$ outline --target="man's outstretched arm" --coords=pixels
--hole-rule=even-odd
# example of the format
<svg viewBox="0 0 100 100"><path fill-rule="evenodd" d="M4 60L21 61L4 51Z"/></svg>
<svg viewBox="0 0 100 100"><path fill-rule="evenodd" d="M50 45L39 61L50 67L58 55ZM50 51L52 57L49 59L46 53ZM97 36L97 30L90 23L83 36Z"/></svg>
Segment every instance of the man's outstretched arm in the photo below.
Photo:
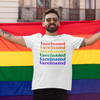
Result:
<svg viewBox="0 0 100 100"><path fill-rule="evenodd" d="M95 34L89 38L88 39L84 39L80 47L89 46L90 46L96 42L100 39L100 33L97 33Z"/></svg>
<svg viewBox="0 0 100 100"><path fill-rule="evenodd" d="M1 29L0 30L0 36L6 40L10 41L10 42L23 46L27 47L26 46L23 36L15 36Z"/></svg>

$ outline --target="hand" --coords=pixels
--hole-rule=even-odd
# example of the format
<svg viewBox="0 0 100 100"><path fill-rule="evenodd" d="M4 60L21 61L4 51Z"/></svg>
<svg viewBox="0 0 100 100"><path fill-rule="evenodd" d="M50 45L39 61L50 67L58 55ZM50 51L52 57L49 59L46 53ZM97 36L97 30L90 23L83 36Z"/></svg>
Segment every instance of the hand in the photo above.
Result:
<svg viewBox="0 0 100 100"><path fill-rule="evenodd" d="M100 31L99 33L99 40L100 38Z"/></svg>

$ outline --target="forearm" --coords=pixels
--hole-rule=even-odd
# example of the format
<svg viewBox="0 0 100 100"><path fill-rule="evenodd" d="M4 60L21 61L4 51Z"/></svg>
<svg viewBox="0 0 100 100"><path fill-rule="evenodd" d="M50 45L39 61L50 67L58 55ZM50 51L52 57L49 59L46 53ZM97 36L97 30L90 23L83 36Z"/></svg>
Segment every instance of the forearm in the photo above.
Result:
<svg viewBox="0 0 100 100"><path fill-rule="evenodd" d="M0 36L6 40L11 41L9 42L15 43L19 45L24 46L26 47L25 40L24 42L23 36L15 36L1 29L0 30Z"/></svg>
<svg viewBox="0 0 100 100"><path fill-rule="evenodd" d="M87 39L86 40L86 45L89 46L87 45L92 45L93 44L99 40L100 40L100 33L97 33L95 34L89 38Z"/></svg>
<svg viewBox="0 0 100 100"><path fill-rule="evenodd" d="M89 46L90 46L99 40L100 40L100 33L97 33L95 34L89 38L88 39L84 39L80 46L80 47Z"/></svg>
<svg viewBox="0 0 100 100"><path fill-rule="evenodd" d="M6 40L7 40L11 42L15 41L14 40L13 36L14 37L15 36L1 29L0 30L0 36Z"/></svg>

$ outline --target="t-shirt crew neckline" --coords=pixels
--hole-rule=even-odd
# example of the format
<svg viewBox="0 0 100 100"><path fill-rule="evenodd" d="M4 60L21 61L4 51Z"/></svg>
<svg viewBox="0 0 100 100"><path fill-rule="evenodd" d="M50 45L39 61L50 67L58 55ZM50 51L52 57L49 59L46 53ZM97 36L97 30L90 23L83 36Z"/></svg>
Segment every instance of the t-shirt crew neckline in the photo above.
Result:
<svg viewBox="0 0 100 100"><path fill-rule="evenodd" d="M60 36L58 35L54 36L46 35L45 33L44 38L58 38Z"/></svg>

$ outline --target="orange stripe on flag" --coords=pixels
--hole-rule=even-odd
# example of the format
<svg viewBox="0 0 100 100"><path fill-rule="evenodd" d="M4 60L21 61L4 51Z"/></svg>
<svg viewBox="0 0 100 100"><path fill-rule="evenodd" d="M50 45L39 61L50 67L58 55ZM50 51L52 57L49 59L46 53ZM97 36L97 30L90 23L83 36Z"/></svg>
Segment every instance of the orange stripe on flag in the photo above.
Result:
<svg viewBox="0 0 100 100"><path fill-rule="evenodd" d="M8 42L10 41L5 40L2 38L0 38L0 51L31 51L31 50L25 47L12 43Z"/></svg>
<svg viewBox="0 0 100 100"><path fill-rule="evenodd" d="M91 46L88 46L80 48L79 50L88 49L100 49L100 40L98 41ZM88 38L92 36L93 35L72 35L76 37L81 37Z"/></svg>
<svg viewBox="0 0 100 100"><path fill-rule="evenodd" d="M0 38L0 51L31 51L31 50L25 47L12 43L10 43L10 42L5 40L2 38ZM84 47L80 48L80 50L87 49L100 49L100 40L98 41L91 46ZM88 38L92 36L93 35L73 35L76 37L81 37Z"/></svg>

